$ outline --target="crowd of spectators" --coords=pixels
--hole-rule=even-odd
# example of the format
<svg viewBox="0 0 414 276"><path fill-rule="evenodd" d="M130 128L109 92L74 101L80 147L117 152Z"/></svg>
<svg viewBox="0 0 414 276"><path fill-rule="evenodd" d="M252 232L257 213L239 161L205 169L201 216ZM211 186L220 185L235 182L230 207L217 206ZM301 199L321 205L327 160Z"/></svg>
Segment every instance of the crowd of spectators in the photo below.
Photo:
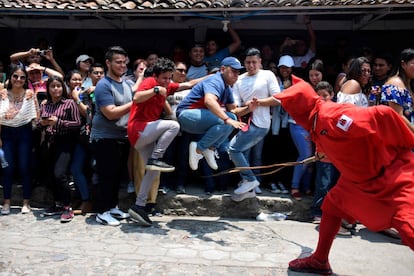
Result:
<svg viewBox="0 0 414 276"><path fill-rule="evenodd" d="M308 132L291 118L272 96L291 86L300 78L310 83L317 93L328 100L365 106L380 104L388 105L404 117L408 124L412 123L412 106L414 49L405 49L399 57L383 52L370 51L371 55L363 56L362 51L350 51L335 60L338 69L326 64L317 51L316 36L309 17L304 17L307 37L286 36L279 48L272 48L269 44L253 46L241 52L243 41L229 24L230 45L222 47L212 38L205 44L196 41L186 54L171 53L171 57L163 57L154 52L132 59L121 46L110 46L104 56L95 56L91 53L79 53L70 70L65 71L59 64L51 47L44 49L35 48L10 54L10 62L0 61L0 115L1 135L0 146L8 163L1 171L4 200L0 214L10 214L11 188L14 182L23 185L22 213L29 213L31 192L35 186L43 185L53 191L54 204L43 215L60 215L62 222L70 221L76 213L97 212L97 222L109 225L119 225L119 220L131 216L145 225L151 225L150 215L161 214L156 207L157 193L186 193L187 185L192 185L190 178L197 177L207 194L234 189L233 200L240 201L260 194L264 188L275 194L290 194L295 201L316 193L312 213L316 222L321 216L320 206L324 196L337 179L337 172L328 159L320 164L303 164L278 174L260 177L261 170L246 170L237 175L201 178L232 167L256 166L287 161L301 161L317 153ZM136 203L126 212L118 208L118 194L120 182L127 179L129 193L137 193ZM75 206L72 196L75 193L81 201ZM331 180L321 178L329 172ZM95 193L90 192L95 184Z"/></svg>

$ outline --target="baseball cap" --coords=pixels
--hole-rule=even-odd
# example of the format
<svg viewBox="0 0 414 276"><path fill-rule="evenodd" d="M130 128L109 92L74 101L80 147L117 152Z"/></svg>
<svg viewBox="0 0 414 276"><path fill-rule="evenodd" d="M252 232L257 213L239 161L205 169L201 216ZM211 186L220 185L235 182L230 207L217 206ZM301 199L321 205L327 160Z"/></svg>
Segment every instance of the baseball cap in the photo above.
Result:
<svg viewBox="0 0 414 276"><path fill-rule="evenodd" d="M91 60L92 65L94 62L94 58L89 56L90 55L83 54L79 56L78 56L76 60L76 64L80 64L78 63L83 62L87 60Z"/></svg>
<svg viewBox="0 0 414 276"><path fill-rule="evenodd" d="M239 60L237 58L233 57L227 57L223 59L221 63L221 66L228 66L234 69L239 70L244 68L241 64Z"/></svg>
<svg viewBox="0 0 414 276"><path fill-rule="evenodd" d="M278 67L283 66L289 67L293 67L294 66L294 62L292 57L288 55L284 55L280 57Z"/></svg>

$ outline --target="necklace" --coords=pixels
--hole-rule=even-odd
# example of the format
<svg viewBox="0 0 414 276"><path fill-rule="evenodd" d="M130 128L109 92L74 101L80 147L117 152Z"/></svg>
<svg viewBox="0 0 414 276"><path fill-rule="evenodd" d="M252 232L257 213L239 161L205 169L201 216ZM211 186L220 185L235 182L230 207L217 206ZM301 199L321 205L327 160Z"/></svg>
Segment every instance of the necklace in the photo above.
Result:
<svg viewBox="0 0 414 276"><path fill-rule="evenodd" d="M9 93L9 99L11 106L9 106L15 110L20 110L23 104L24 94L24 92L19 95L13 95L13 93Z"/></svg>

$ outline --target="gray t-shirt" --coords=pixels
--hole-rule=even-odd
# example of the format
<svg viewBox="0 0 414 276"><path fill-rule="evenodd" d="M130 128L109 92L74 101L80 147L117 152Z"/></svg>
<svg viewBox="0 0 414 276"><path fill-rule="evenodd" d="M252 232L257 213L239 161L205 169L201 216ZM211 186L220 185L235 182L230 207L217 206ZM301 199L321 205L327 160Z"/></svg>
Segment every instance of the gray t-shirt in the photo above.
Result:
<svg viewBox="0 0 414 276"><path fill-rule="evenodd" d="M132 101L132 87L124 81L118 82L106 76L105 78L100 80L96 86L95 90L96 112L93 118L92 124L91 139L101 139L105 138L110 139L127 139L127 126L129 113L121 117L120 119L112 120L107 119L100 109L105 106L112 105L118 106L123 105Z"/></svg>

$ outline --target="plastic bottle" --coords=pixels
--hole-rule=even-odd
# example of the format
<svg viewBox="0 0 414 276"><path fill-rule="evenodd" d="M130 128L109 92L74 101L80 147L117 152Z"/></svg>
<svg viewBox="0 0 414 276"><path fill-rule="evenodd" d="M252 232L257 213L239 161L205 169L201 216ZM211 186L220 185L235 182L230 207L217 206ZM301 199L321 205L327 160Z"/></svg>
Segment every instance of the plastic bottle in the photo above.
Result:
<svg viewBox="0 0 414 276"><path fill-rule="evenodd" d="M1 167L4 168L8 166L8 162L6 161L5 156L3 149L0 148L0 153Z"/></svg>
<svg viewBox="0 0 414 276"><path fill-rule="evenodd" d="M256 218L256 220L261 221L278 221L285 220L287 217L288 216L282 213L275 212L275 213L270 214L260 213Z"/></svg>

